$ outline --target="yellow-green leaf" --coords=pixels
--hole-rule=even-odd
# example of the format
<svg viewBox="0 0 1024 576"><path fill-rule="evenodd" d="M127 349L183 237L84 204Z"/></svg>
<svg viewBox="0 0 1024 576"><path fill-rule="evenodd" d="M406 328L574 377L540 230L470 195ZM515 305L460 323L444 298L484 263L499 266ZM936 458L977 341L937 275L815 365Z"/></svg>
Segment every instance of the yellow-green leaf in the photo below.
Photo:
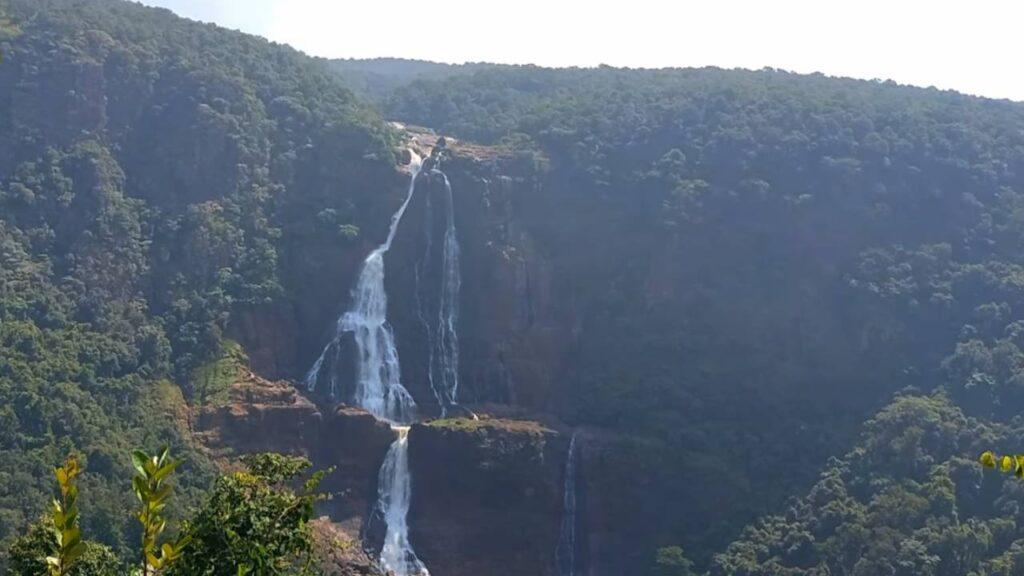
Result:
<svg viewBox="0 0 1024 576"><path fill-rule="evenodd" d="M980 455L979 460L982 465L988 468L995 468L996 464L996 456L994 452L990 451L985 451Z"/></svg>
<svg viewBox="0 0 1024 576"><path fill-rule="evenodd" d="M1005 473L1013 470L1013 460L1008 456L1004 456L1000 458L1000 470Z"/></svg>

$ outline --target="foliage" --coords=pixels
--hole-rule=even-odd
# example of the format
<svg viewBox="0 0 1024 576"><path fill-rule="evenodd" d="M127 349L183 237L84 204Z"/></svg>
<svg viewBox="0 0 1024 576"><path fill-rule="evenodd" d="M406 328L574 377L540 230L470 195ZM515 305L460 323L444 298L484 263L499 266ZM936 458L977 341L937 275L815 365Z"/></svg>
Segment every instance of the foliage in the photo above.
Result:
<svg viewBox="0 0 1024 576"><path fill-rule="evenodd" d="M1024 217L1024 106L928 89L766 70L627 70L610 68L557 70L518 66L483 69L438 80L422 78L394 88L384 107L393 118L481 142L532 142L551 163L535 189L518 189L512 218L520 235L529 236L530 261L546 270L542 288L529 292L531 323L563 332L569 344L545 346L543 353L564 357L564 368L552 374L543 409L555 405L564 419L630 434L643 449L620 461L650 471L648 485L621 478L622 497L663 511L654 518L638 518L620 531L637 553L627 564L649 566L656 542L680 543L700 567L751 520L779 509L795 491L809 488L829 456L848 450L864 420L902 389L944 390L969 416L1005 422L1024 412L1024 341L1018 318L1024 307Z"/></svg>
<svg viewBox="0 0 1024 576"><path fill-rule="evenodd" d="M230 340L259 337L243 322L294 315L312 323L311 303L338 299L341 282L308 282L341 245L356 249L363 233L378 233L403 191L391 150L397 138L375 112L355 98L316 62L288 48L121 0L2 0L0 8L0 226L0 541L7 543L43 509L49 467L65 453L80 453L91 497L82 504L82 529L124 556L134 555L135 532L124 512L132 496L118 482L129 469L121 456L135 446L168 442L188 470L169 509L176 513L196 503L215 475L209 458L192 446L185 401L203 405L222 397L224 364L240 358ZM320 325L298 331L316 339ZM326 226L317 216L331 209Z"/></svg>
<svg viewBox="0 0 1024 576"><path fill-rule="evenodd" d="M741 576L763 575L878 574L939 576L1015 574L1024 568L1019 553L1024 531L1018 514L1024 499L1019 482L982 474L981 467L964 455L987 443L1011 445L1022 441L1024 430L1018 425L986 424L964 416L946 395L901 395L869 421L862 442L845 457L830 460L816 485L782 514L765 518L746 529L741 538L715 557L709 574Z"/></svg>
<svg viewBox="0 0 1024 576"><path fill-rule="evenodd" d="M984 468L997 469L1001 472L1006 473L1011 473L1019 479L1024 478L1024 455L1019 454L1011 456L1007 455L1000 456L991 451L985 451L980 455L979 460Z"/></svg>
<svg viewBox="0 0 1024 576"><path fill-rule="evenodd" d="M193 401L195 405L200 407L220 405L226 401L228 389L236 380L240 370L246 365L248 360L240 345L232 340L221 340L220 345L220 354L196 369L191 379L193 383L192 390Z"/></svg>
<svg viewBox="0 0 1024 576"><path fill-rule="evenodd" d="M82 471L75 457L70 456L63 465L54 469L59 489L59 497L54 499L52 503L51 519L56 543L55 553L45 558L51 576L67 576L76 562L85 551L85 545L82 540L79 523L78 490L76 479Z"/></svg>
<svg viewBox="0 0 1024 576"><path fill-rule="evenodd" d="M12 543L8 552L9 557L8 572L12 576L46 576L50 573L46 558L54 555L57 551L53 530L49 525L50 520L44 520L30 526L26 532ZM69 576L111 576L124 572L114 552L109 547L87 540L82 540L84 550L71 566L68 572Z"/></svg>
<svg viewBox="0 0 1024 576"><path fill-rule="evenodd" d="M110 576L119 570L119 562L109 547L82 539L78 501L79 494L77 480L83 471L74 455L67 457L63 466L55 467L54 472L58 485L59 497L53 499L49 517L29 527L26 533L14 541L9 550L9 572L18 576Z"/></svg>
<svg viewBox="0 0 1024 576"><path fill-rule="evenodd" d="M313 537L309 524L315 503L321 496L315 492L326 471L314 472L297 491L287 486L311 466L307 459L266 453L243 457L248 471L220 477L205 503L183 527L177 540L159 542L168 524L164 514L172 488L167 482L180 463L169 456L169 450L165 447L152 456L141 450L132 451L133 475L132 488L142 507L136 515L142 527L142 558L137 574L214 575L237 576L243 574L312 574ZM82 539L78 526L77 491L75 480L82 471L73 457L55 471L61 491L60 499L54 501L53 517L34 525L9 548L9 572L18 576L68 575L73 576L111 576L123 571L110 548Z"/></svg>
<svg viewBox="0 0 1024 576"><path fill-rule="evenodd" d="M658 549L656 554L655 563L655 572L656 576L694 576L693 563L685 557L682 548L675 546L671 546Z"/></svg>
<svg viewBox="0 0 1024 576"><path fill-rule="evenodd" d="M133 492L141 505L136 517L142 526L141 549L141 573L145 575L161 573L179 559L191 539L186 535L171 542L160 543L159 540L167 525L167 521L164 513L172 493L172 487L168 482L172 473L182 463L169 457L169 448L165 446L158 453L151 455L141 450L132 451L132 462L136 473L132 479Z"/></svg>
<svg viewBox="0 0 1024 576"><path fill-rule="evenodd" d="M50 465L72 450L81 455L92 497L82 504L82 528L126 556L133 536L122 513L129 497L115 482L127 468L118 457L130 447L166 439L190 467L171 506L192 504L213 476L211 463L191 445L187 421L164 417L217 400L245 348L259 363L259 332L291 327L272 348L312 351L347 287L340 268L381 233L403 190L391 150L398 138L374 110L341 86L329 67L379 102L387 116L512 150L509 182L528 181L504 215L478 221L524 241L501 253L524 255L523 330L504 342L529 341L536 356L502 359L550 373L551 390L523 397L534 408L621 435L625 450L604 456L621 471L611 478L632 509L660 512L620 526L634 566L650 567L658 543L681 543L696 562L722 573L961 574L1012 573L1024 549L1016 531L1014 490L983 477L979 493L961 457L1014 437L1012 419L1024 409L1024 175L1024 107L951 93L775 71L574 69L316 62L284 47L126 2L111 0L9 0L0 17L0 402L0 538L8 541L43 509ZM266 493L274 483L253 474L222 481L220 499ZM719 558L710 557L752 521L807 487L810 492L791 513L758 520ZM464 377L466 394L485 402L495 385ZM875 412L860 447L836 462L827 458L848 449L866 417ZM880 412L893 393L909 386L946 395L902 397ZM301 376L297 358L273 364L281 376ZM277 547L283 558L302 554L295 542ZM463 334L490 343L494 334Z"/></svg>
<svg viewBox="0 0 1024 576"><path fill-rule="evenodd" d="M183 531L192 542L168 573L174 576L235 576L245 574L261 575L311 573L313 539L309 524L315 503L319 498L316 489L325 472L315 472L297 491L287 485L311 465L306 459L272 454L260 454L246 458L247 470L220 478L198 513L185 524Z"/></svg>

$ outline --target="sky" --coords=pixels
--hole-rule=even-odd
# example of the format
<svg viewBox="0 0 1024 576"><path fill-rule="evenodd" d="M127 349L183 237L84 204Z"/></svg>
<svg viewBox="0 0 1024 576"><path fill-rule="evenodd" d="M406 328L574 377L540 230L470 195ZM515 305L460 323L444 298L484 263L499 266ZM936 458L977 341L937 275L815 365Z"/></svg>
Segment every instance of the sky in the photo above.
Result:
<svg viewBox="0 0 1024 576"><path fill-rule="evenodd" d="M498 2L479 0L143 0L145 4L168 7L180 15L263 36L277 42L286 43L312 55L334 58L400 57L457 63L475 61L565 66L683 67L704 66L757 69L768 67L866 79L885 79L918 86L932 86L978 95L1024 101L1024 74L1020 74L1020 55L1024 54L1024 0L624 0L518 0Z"/></svg>

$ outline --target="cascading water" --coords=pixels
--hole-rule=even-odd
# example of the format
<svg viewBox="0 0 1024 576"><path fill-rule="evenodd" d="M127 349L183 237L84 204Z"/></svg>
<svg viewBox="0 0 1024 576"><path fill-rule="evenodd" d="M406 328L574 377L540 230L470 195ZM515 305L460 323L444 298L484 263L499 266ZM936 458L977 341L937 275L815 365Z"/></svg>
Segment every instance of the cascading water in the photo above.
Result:
<svg viewBox="0 0 1024 576"><path fill-rule="evenodd" d="M457 404L459 351L457 329L461 283L460 264L460 249L456 231L453 194L449 180L443 172L436 168L431 171L431 175L442 179L445 190L445 230L440 257L440 287L436 300L436 319L432 322L422 310L422 297L417 293L417 304L421 320L426 328L429 348L429 381L444 417L450 407ZM424 269L431 260L433 220L433 215L428 195L426 233L426 248L422 264ZM417 283L423 271L417 269Z"/></svg>
<svg viewBox="0 0 1024 576"><path fill-rule="evenodd" d="M334 360L328 368L332 396L336 393L341 340L346 333L352 333L357 347L357 364L354 403L379 418L394 423L409 423L415 418L416 403L401 382L400 366L393 331L387 320L387 297L384 284L385 277L384 256L390 248L401 220L412 198L422 163L421 158L411 149L411 177L407 195L402 205L392 217L386 240L366 257L352 293L352 306L337 320L335 334L304 378L308 389L313 390L322 377L325 361L333 350Z"/></svg>
<svg viewBox="0 0 1024 576"><path fill-rule="evenodd" d="M379 562L385 572L397 576L429 576L429 572L416 555L409 540L407 518L411 497L411 479L408 460L408 425L416 416L416 403L401 382L400 365L393 332L387 320L384 256L390 248L402 218L413 196L423 160L411 150L411 177L406 199L392 218L386 240L366 257L352 293L352 305L336 322L335 334L306 375L305 384L312 391L323 377L329 378L332 396L336 393L342 337L352 332L358 353L354 403L380 419L389 421L397 439L391 444L379 473L377 510L387 525ZM458 245L455 236L451 189L444 177L448 198L448 222L443 253L438 326L444 394L441 410L455 399L458 352L455 330L460 279L458 271ZM431 385L435 392L433 376L435 339L431 336Z"/></svg>
<svg viewBox="0 0 1024 576"><path fill-rule="evenodd" d="M570 441L564 475L563 509L560 533L555 555L558 572L560 576L576 576L576 545L577 507L576 487L577 483L577 438L575 432Z"/></svg>
<svg viewBox="0 0 1024 576"><path fill-rule="evenodd" d="M393 426L398 436L389 449L379 473L377 507L387 526L384 543L380 557L380 563L384 573L396 576L429 576L429 572L414 552L409 541L407 519L411 496L411 480L408 464L408 427Z"/></svg>

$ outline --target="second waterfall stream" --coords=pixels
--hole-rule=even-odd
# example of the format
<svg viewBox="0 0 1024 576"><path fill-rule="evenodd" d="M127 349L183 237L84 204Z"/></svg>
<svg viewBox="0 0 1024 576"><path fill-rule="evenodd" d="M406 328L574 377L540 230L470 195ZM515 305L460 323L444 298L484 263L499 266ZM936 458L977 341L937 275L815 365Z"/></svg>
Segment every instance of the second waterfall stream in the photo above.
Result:
<svg viewBox="0 0 1024 576"><path fill-rule="evenodd" d="M386 522L386 532L379 560L383 572L399 576L429 576L429 571L415 553L409 539L407 517L411 500L412 486L408 456L409 425L416 419L416 403L401 381L401 369L393 331L387 319L387 295L385 291L385 257L391 246L402 218L412 199L423 163L415 151L410 150L410 182L405 200L392 217L386 240L366 257L351 295L351 305L337 320L333 337L323 350L306 376L305 384L311 391L322 381L328 383L332 395L337 393L338 383L346 376L338 374L343 337L351 333L356 346L356 361L353 403L390 424L396 435L378 474L378 494L375 513ZM453 213L449 213L444 268L440 293L447 298L458 298L458 265ZM454 327L446 322L454 322L453 302L440 302L442 335L455 337ZM443 411L446 402L454 402L454 389L449 397L439 396ZM450 205L450 189L446 177L435 168L431 172L443 176ZM435 360L434 342L430 342L432 366ZM444 355L457 360L457 353ZM447 341L448 350L457 345ZM457 365L445 367L457 372ZM438 392L432 377L431 387ZM427 338L434 340L434 334L430 333Z"/></svg>

